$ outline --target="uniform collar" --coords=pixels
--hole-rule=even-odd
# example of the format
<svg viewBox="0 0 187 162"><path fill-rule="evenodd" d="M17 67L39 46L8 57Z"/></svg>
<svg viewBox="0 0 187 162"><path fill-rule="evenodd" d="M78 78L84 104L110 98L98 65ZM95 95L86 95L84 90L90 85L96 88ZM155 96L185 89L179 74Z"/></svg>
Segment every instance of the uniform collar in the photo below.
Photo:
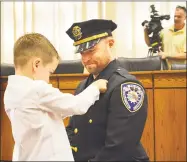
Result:
<svg viewBox="0 0 187 162"><path fill-rule="evenodd" d="M115 59L109 63L105 68L104 70L100 72L100 74L94 79L96 80L100 79L104 79L109 80L110 76L117 70L118 66L117 60ZM93 78L93 75L89 76Z"/></svg>
<svg viewBox="0 0 187 162"><path fill-rule="evenodd" d="M93 74L90 74L88 77L79 88L80 91L84 90L85 88L89 86L92 82L97 80L100 79L104 79L109 80L109 79L116 70L118 69L119 65L116 59L112 61L111 61L95 79L93 78Z"/></svg>

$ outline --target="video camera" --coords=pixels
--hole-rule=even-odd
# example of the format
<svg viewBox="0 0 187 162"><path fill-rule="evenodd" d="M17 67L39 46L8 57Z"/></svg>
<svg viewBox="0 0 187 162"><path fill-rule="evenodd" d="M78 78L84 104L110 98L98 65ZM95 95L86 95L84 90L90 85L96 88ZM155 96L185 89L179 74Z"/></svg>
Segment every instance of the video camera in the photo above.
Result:
<svg viewBox="0 0 187 162"><path fill-rule="evenodd" d="M165 19L165 20L169 20L170 19L170 15L160 15L156 12L159 12L155 10L155 6L153 5L150 6L150 7L152 15L150 16L151 20L151 21L144 20L146 21L142 22L142 26L147 26L147 30L148 34L149 35L153 33L152 37L149 36L151 46L151 50L150 48L148 54L151 53L155 53L161 51L159 50L162 44L159 34L160 32L163 28L161 24L161 21Z"/></svg>

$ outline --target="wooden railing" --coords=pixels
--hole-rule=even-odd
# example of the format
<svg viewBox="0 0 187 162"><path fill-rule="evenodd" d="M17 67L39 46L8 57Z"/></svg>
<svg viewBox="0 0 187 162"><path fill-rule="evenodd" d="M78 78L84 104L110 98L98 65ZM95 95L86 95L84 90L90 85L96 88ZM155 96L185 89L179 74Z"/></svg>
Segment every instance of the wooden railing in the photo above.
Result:
<svg viewBox="0 0 187 162"><path fill-rule="evenodd" d="M151 161L186 161L187 156L186 155L186 86L186 71L180 70L182 71L171 71L137 72L131 72L131 74L135 75L143 84L146 89L148 96L148 117L145 128L143 133L142 142L149 156ZM6 87L7 81L7 77L0 77L1 81L0 94L1 92L1 160L12 160L12 154L14 142L12 137L11 126L8 118L4 111L3 98L4 91ZM67 74L65 75L53 75L50 80L53 86L59 88L63 92L73 93L80 81L81 81L87 77L87 74ZM67 117L64 121L65 125L69 122Z"/></svg>

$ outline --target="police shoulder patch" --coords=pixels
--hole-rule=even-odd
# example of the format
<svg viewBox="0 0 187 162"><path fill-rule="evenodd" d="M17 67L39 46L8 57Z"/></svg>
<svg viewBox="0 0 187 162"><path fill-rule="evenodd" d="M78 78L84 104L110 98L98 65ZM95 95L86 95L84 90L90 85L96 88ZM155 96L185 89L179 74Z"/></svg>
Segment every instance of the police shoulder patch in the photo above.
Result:
<svg viewBox="0 0 187 162"><path fill-rule="evenodd" d="M122 84L121 85L121 98L125 106L130 112L134 112L138 111L141 107L143 103L144 99L145 92L144 91L143 87L140 85L134 82L127 82Z"/></svg>

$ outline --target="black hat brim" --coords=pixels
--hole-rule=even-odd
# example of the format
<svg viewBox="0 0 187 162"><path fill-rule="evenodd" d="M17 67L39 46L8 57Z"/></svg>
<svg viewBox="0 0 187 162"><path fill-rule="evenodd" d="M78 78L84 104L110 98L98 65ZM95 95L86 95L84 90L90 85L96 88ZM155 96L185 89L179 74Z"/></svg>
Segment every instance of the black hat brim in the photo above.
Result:
<svg viewBox="0 0 187 162"><path fill-rule="evenodd" d="M76 47L75 52L76 53L80 53L92 48L100 42L101 38L98 38L100 39L96 39L88 42L83 43L79 45L75 46Z"/></svg>

